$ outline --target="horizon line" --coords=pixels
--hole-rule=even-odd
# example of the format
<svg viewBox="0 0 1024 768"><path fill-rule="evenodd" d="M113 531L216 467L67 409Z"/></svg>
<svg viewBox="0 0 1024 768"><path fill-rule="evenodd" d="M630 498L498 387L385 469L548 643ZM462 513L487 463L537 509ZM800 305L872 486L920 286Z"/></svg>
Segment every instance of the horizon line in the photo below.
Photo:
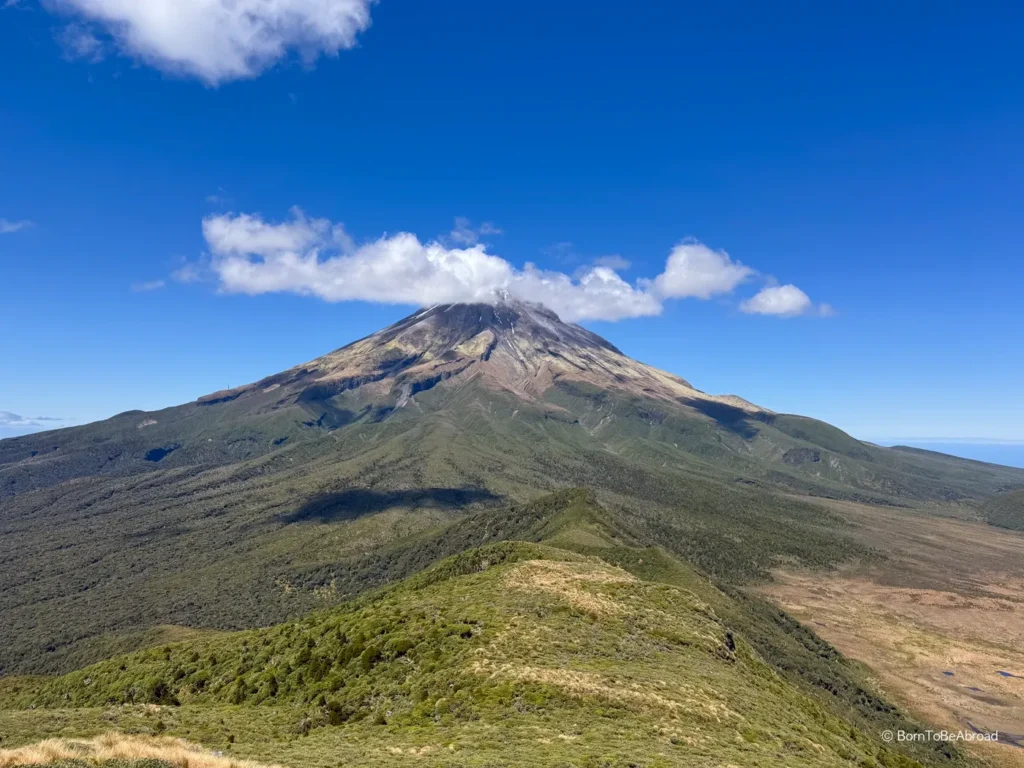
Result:
<svg viewBox="0 0 1024 768"><path fill-rule="evenodd" d="M902 442L943 444L958 443L968 444L1009 445L1024 445L1024 438L994 438L972 437L887 437L885 438L857 438L867 442L880 443L884 442L898 444Z"/></svg>

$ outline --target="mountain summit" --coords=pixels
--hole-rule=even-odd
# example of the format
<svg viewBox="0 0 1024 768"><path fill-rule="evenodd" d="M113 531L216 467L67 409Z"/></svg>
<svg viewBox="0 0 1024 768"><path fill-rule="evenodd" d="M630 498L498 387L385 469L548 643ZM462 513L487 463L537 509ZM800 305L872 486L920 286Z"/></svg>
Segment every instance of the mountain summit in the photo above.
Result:
<svg viewBox="0 0 1024 768"><path fill-rule="evenodd" d="M205 405L274 392L275 408L291 401L309 404L359 389L364 401L401 409L417 394L450 380L449 388L476 381L493 390L506 391L526 400L537 401L560 382L583 382L599 388L686 405L715 402L754 414L768 412L737 397L707 395L682 379L633 360L603 338L575 324L563 323L555 313L539 304L503 299L494 304L443 304L425 308L376 333L312 361L250 385L215 393L197 401Z"/></svg>

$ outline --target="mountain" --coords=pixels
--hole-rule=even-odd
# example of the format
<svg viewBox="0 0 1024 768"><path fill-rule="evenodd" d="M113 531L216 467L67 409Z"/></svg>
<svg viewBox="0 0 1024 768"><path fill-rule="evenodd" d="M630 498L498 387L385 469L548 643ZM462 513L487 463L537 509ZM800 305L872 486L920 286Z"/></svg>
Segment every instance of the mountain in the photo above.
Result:
<svg viewBox="0 0 1024 768"><path fill-rule="evenodd" d="M795 494L944 509L983 520L986 500L1024 488L1024 472L920 451L879 448L814 419L771 412L737 397L709 395L677 377L634 361L600 337L535 305L503 300L497 304L445 305L423 309L381 331L289 371L156 412L127 412L102 422L0 441L0 633L11 640L0 647L0 672L60 672L156 641L208 629L240 629L277 623L407 575L435 559L481 543L479 526L498 525L489 515L567 486L588 488L642 540L659 544L716 579L737 584L765 578L779 561L819 566L873 556L847 536L843 518L793 498ZM521 529L506 519L503 536L521 536Z"/></svg>
<svg viewBox="0 0 1024 768"><path fill-rule="evenodd" d="M444 304L419 311L379 332L312 361L251 384L213 393L189 404L154 412L126 412L104 422L0 441L0 493L10 497L82 477L130 475L174 468L189 472L243 462L301 444L303 457L326 449L351 454L346 439L357 433L361 442L391 435L428 415L445 411L458 419L474 416L482 428L501 433L500 420L571 426L596 449L677 463L697 460L798 491L875 500L972 500L1020 487L1024 472L956 459L932 452L882 448L861 442L825 423L799 416L777 414L732 395L709 395L678 377L632 360L605 340L537 305L507 300L497 304Z"/></svg>
<svg viewBox="0 0 1024 768"><path fill-rule="evenodd" d="M73 736L110 728L188 737L229 754L294 766L391 765L410 758L422 765L467 766L630 765L955 766L967 764L957 749L921 740L888 745L879 736L885 730L916 732L922 727L872 693L862 672L782 614L741 593L724 591L658 546L645 545L622 516L600 505L590 492L569 489L511 510L491 511L473 529L499 537L511 523L536 542L506 541L474 546L353 601L278 626L190 639L107 660L57 678L12 678L0 687L0 731L48 729L51 720Z"/></svg>
<svg viewBox="0 0 1024 768"><path fill-rule="evenodd" d="M289 443L313 439L354 424L378 424L396 416L401 409L425 406L423 394L439 386L448 396L468 388L480 388L540 411L540 416L577 424L573 409L549 396L564 392L615 392L623 396L651 399L684 409L695 417L706 411L730 418L755 418L768 413L736 397L716 397L700 392L681 379L631 360L609 343L579 326L562 323L555 314L540 306L515 302L498 304L446 305L425 309L377 333L317 359L255 383L207 395L189 405L153 413L129 412L102 423L64 431L57 442L44 434L1 443L2 489L8 496L79 476L118 475L160 468L223 464L263 454Z"/></svg>

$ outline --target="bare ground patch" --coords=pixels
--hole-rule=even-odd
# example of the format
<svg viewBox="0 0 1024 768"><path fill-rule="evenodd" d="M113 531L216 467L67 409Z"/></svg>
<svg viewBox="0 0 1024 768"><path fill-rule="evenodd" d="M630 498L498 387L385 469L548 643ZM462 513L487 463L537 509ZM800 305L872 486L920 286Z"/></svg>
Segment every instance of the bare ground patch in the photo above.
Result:
<svg viewBox="0 0 1024 768"><path fill-rule="evenodd" d="M778 571L775 582L760 590L843 652L872 668L883 688L926 722L953 730L999 731L1004 743L973 747L998 765L1024 767L1024 535L969 521L933 517L914 511L872 507L846 502L827 502L830 508L840 512L858 526L856 537L887 554L885 562L851 566L830 574Z"/></svg>

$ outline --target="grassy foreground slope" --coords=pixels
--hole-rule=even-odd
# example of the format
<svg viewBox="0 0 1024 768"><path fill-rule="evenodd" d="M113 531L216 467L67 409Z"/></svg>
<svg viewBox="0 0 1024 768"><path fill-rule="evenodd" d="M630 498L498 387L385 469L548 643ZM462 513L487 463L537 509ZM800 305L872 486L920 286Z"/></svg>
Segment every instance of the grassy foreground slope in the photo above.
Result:
<svg viewBox="0 0 1024 768"><path fill-rule="evenodd" d="M343 606L276 627L198 638L105 661L59 678L9 679L0 690L0 731L7 742L56 735L86 735L115 728L181 735L238 756L295 766L394 765L410 758L418 765L615 766L899 766L960 764L959 755L922 746L905 753L880 741L881 725L913 730L915 726L856 683L854 670L824 644L757 618L747 607L660 550L633 548L579 495L545 522L549 539L563 546L600 552L605 559L539 544L502 542L471 550ZM858 689L861 701L813 686L814 673L801 677L817 656L835 669L827 674L833 687ZM804 651L786 647L787 637Z"/></svg>

